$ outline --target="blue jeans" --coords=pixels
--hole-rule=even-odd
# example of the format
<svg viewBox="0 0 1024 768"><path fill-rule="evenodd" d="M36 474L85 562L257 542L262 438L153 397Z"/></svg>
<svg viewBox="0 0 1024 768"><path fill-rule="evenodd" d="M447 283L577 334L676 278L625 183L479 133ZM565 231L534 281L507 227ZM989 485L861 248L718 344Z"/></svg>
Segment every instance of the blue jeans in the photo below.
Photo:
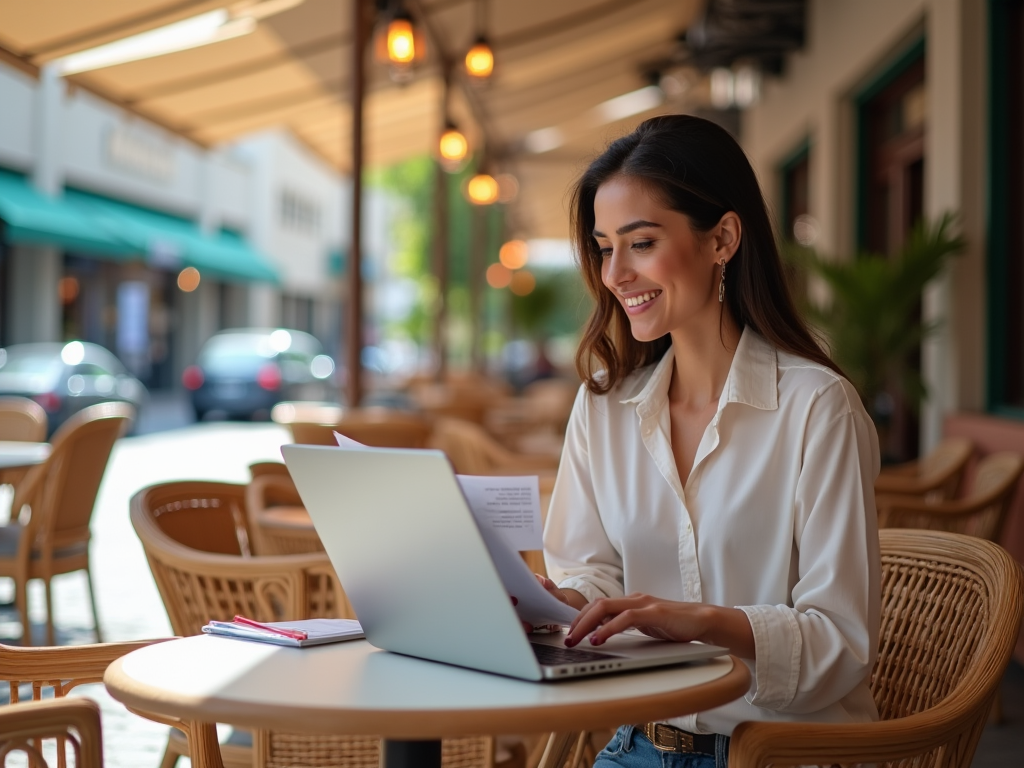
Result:
<svg viewBox="0 0 1024 768"><path fill-rule="evenodd" d="M647 738L636 732L634 725L626 725L619 728L610 742L598 755L593 768L706 768L726 768L728 762L729 738L721 735L716 736L716 755L708 755L700 753L686 754L659 751Z"/></svg>

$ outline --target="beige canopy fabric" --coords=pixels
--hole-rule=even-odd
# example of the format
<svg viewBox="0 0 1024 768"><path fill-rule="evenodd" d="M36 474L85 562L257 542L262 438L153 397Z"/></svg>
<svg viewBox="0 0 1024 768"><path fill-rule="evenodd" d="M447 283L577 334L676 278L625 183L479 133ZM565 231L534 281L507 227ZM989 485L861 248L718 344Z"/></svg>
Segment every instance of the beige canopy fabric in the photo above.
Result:
<svg viewBox="0 0 1024 768"><path fill-rule="evenodd" d="M619 120L600 104L649 85L648 73L672 61L679 50L678 37L702 10L698 0L409 0L405 4L428 33L428 54L408 84L392 83L386 66L370 61L364 123L367 165L382 165L433 151L442 124L443 62L455 62L449 112L477 149L486 146L498 169L512 171L520 181L520 194L510 214L514 234L531 237L567 236L566 191L588 158L648 114L681 108L672 100ZM267 128L284 128L342 172L350 169L352 0L306 0L293 7L261 20L253 33L201 47L74 75L68 79L207 147ZM232 0L1 0L0 9L0 57L28 71L62 56L230 5ZM486 84L469 84L461 73L461 59L476 35L477 3L483 1L486 32L496 53L495 75ZM549 150L527 137L544 128Z"/></svg>

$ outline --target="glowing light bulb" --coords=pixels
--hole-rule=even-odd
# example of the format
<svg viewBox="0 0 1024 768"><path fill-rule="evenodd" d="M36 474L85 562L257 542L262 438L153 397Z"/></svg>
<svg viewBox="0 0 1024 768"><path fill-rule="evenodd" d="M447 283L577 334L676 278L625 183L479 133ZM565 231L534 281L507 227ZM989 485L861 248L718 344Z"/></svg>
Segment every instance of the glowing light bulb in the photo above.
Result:
<svg viewBox="0 0 1024 768"><path fill-rule="evenodd" d="M477 174L468 181L466 189L466 195L470 202L477 205L489 205L495 203L498 199L499 189L497 181L493 177L488 174Z"/></svg>
<svg viewBox="0 0 1024 768"><path fill-rule="evenodd" d="M478 38L472 47L466 52L465 61L466 72L471 76L482 79L487 78L493 73L494 63L494 55L492 50L485 38Z"/></svg>
<svg viewBox="0 0 1024 768"><path fill-rule="evenodd" d="M499 252L499 260L507 269L514 270L520 269L525 266L528 260L528 246L523 240L511 240L502 245Z"/></svg>
<svg viewBox="0 0 1024 768"><path fill-rule="evenodd" d="M454 127L450 127L445 130L440 139L439 146L439 153L442 159L451 163L458 163L465 159L468 153L469 144L466 136Z"/></svg>
<svg viewBox="0 0 1024 768"><path fill-rule="evenodd" d="M389 22L387 30L387 48L389 60L396 64L410 64L414 61L416 54L416 47L412 24L410 19L402 17L396 17Z"/></svg>

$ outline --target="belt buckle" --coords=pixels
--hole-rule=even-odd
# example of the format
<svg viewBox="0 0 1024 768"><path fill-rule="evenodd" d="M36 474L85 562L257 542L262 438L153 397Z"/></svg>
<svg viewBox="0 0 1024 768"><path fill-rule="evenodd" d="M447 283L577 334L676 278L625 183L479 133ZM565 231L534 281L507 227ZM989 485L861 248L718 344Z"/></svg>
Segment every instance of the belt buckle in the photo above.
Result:
<svg viewBox="0 0 1024 768"><path fill-rule="evenodd" d="M694 749L693 736L675 728L656 723L654 724L651 742L656 749L663 752L692 753Z"/></svg>

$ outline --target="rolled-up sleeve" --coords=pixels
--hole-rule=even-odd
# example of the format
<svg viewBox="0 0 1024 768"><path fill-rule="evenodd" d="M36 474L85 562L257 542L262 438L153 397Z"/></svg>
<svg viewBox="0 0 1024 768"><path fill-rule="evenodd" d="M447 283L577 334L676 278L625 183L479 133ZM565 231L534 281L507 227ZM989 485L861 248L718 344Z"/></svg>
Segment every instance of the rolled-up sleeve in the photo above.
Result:
<svg viewBox="0 0 1024 768"><path fill-rule="evenodd" d="M568 425L561 460L544 530L544 554L549 577L562 588L574 589L591 601L601 597L616 597L624 595L622 559L609 540L601 520L595 493L588 438L591 397L585 387L580 387Z"/></svg>
<svg viewBox="0 0 1024 768"><path fill-rule="evenodd" d="M792 590L792 605L736 606L748 616L755 640L756 656L753 691L746 697L749 704L774 711L798 714L818 711L839 701L867 679L875 660L880 619L880 561L873 485L880 465L874 428L861 407L850 407L850 397L857 397L848 383L838 382L822 391L809 410L795 504L794 539L797 556L797 578Z"/></svg>

